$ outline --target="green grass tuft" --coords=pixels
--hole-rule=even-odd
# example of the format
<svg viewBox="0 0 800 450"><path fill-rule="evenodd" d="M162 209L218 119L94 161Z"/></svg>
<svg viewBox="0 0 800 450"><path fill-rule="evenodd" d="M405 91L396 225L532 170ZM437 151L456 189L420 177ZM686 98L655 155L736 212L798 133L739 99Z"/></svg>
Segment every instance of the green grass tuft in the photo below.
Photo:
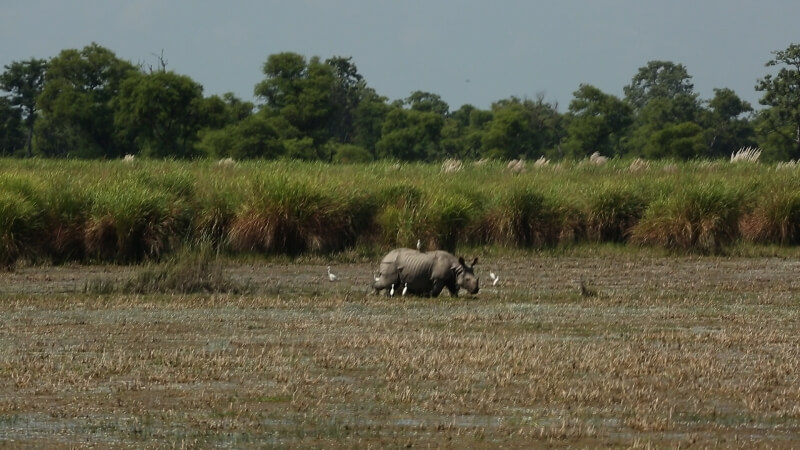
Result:
<svg viewBox="0 0 800 450"><path fill-rule="evenodd" d="M742 213L744 195L736 188L720 183L704 183L677 190L666 198L651 203L641 221L634 227L632 240L640 244L660 246L667 249L710 254L720 253L724 247L738 238L738 223Z"/></svg>

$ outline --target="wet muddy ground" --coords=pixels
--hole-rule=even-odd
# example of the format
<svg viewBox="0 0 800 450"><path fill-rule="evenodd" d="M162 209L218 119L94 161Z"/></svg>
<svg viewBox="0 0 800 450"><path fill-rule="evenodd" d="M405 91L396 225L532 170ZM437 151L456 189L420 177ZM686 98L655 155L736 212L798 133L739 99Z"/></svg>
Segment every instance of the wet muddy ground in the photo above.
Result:
<svg viewBox="0 0 800 450"><path fill-rule="evenodd" d="M610 446L793 447L800 438L800 261L781 258L660 257L623 254L599 257L517 256L482 260L476 268L483 286L479 295L435 299L374 296L369 288L375 264L330 263L340 281L328 282L325 262L297 264L261 262L231 263L225 271L232 280L251 287L249 294L148 295L84 293L92 280L129 280L143 269L131 266L22 267L0 275L0 441L23 446L135 446L320 447L419 446L450 447ZM501 277L496 287L487 276L491 270ZM581 295L581 281L591 295Z"/></svg>

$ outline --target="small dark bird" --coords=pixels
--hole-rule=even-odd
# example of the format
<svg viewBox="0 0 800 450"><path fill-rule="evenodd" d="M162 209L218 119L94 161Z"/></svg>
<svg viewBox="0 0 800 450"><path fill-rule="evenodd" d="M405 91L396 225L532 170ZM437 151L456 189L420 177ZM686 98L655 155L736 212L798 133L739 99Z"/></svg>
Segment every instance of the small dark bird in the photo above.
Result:
<svg viewBox="0 0 800 450"><path fill-rule="evenodd" d="M580 291L582 296L585 297L593 297L597 295L597 291L594 289L587 287L583 280L581 280L580 283Z"/></svg>

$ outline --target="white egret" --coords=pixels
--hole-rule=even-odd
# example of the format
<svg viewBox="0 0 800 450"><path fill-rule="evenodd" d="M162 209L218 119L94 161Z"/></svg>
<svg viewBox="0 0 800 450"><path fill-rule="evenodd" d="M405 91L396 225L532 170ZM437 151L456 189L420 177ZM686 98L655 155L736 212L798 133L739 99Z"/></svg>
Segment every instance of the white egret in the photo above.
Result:
<svg viewBox="0 0 800 450"><path fill-rule="evenodd" d="M328 277L331 282L337 281L338 279L338 277L334 274L331 271L331 267L329 266L327 266L327 271Z"/></svg>
<svg viewBox="0 0 800 450"><path fill-rule="evenodd" d="M495 272L490 272L489 275L490 277L493 281L492 285L495 286L499 281L499 276L494 273Z"/></svg>
<svg viewBox="0 0 800 450"><path fill-rule="evenodd" d="M389 296L393 296L394 294L394 284L392 284L391 287L389 294Z"/></svg>
<svg viewBox="0 0 800 450"><path fill-rule="evenodd" d="M408 288L408 283L405 283L404 287L402 291L402 296L405 296L407 292Z"/></svg>
<svg viewBox="0 0 800 450"><path fill-rule="evenodd" d="M417 250L420 251L422 246L421 241L419 238L416 245Z"/></svg>

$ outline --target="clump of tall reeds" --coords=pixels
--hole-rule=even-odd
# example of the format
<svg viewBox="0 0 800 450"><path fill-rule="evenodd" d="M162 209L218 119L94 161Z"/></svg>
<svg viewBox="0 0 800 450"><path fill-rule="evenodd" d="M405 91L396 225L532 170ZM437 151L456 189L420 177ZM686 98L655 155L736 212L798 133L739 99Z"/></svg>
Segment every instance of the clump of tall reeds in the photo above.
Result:
<svg viewBox="0 0 800 450"><path fill-rule="evenodd" d="M43 239L44 225L41 199L44 183L37 177L27 177L17 173L10 172L0 176L0 267L10 268L17 259L24 256L35 256Z"/></svg>
<svg viewBox="0 0 800 450"><path fill-rule="evenodd" d="M34 203L17 192L6 191L0 190L0 268L10 268L16 260L34 245L37 231L41 229L41 217L40 212Z"/></svg>
<svg viewBox="0 0 800 450"><path fill-rule="evenodd" d="M738 238L738 223L742 213L743 195L738 189L719 183L703 183L676 190L666 197L650 203L643 217L632 230L632 241L642 244L659 246L668 249L705 253L720 253L726 245Z"/></svg>
<svg viewBox="0 0 800 450"><path fill-rule="evenodd" d="M221 182L217 179L213 179L198 188L195 207L191 225L191 234L195 241L208 241L219 247L224 246L227 242L231 225L236 217L237 209L242 202L243 193L233 187L232 183Z"/></svg>
<svg viewBox="0 0 800 450"><path fill-rule="evenodd" d="M330 186L315 185L280 175L266 175L254 180L247 189L244 200L230 226L229 237L231 248L236 251L249 251L295 255L305 252L327 252L341 249L354 242L364 225L363 201L355 191L341 192Z"/></svg>
<svg viewBox="0 0 800 450"><path fill-rule="evenodd" d="M420 213L423 195L420 188L410 184L392 184L378 191L377 200L379 210L376 215L375 221L379 231L381 241L389 246L407 246L419 239L426 241L425 231L419 227L417 217Z"/></svg>
<svg viewBox="0 0 800 450"><path fill-rule="evenodd" d="M86 255L85 241L86 227L91 207L91 197L86 187L78 183L68 181L60 177L55 177L42 194L42 203L43 239L40 245L40 252L45 256L49 256L52 262L59 263L76 260L80 261L84 259Z"/></svg>
<svg viewBox="0 0 800 450"><path fill-rule="evenodd" d="M146 258L158 258L177 244L185 232L181 227L184 214L182 202L177 201L162 189L154 188L130 178L126 178L105 186L96 186L97 190L93 192L91 207L87 220L84 239L87 256L107 261L122 262L131 262L140 261Z"/></svg>
<svg viewBox="0 0 800 450"><path fill-rule="evenodd" d="M570 220L569 205L559 205L553 198L546 196L531 185L523 184L513 184L507 189L496 193L493 203L485 213L481 226L485 241L509 246L536 247L555 245L566 236L574 235L576 221Z"/></svg>
<svg viewBox="0 0 800 450"><path fill-rule="evenodd" d="M416 228L423 231L420 235L426 242L428 247L442 249L454 252L460 240L466 237L465 232L470 226L476 215L476 204L472 199L453 190L448 190L429 194L423 203L419 214L416 218L418 222Z"/></svg>
<svg viewBox="0 0 800 450"><path fill-rule="evenodd" d="M589 240L597 242L625 242L629 236L632 228L636 225L643 215L647 204L641 193L631 186L618 184L605 184L587 194L587 204L585 217L586 223L586 235Z"/></svg>
<svg viewBox="0 0 800 450"><path fill-rule="evenodd" d="M791 184L784 184L767 190L763 195L759 196L753 209L742 217L740 224L741 233L743 238L751 242L762 244L797 245L800 241L800 192Z"/></svg>

